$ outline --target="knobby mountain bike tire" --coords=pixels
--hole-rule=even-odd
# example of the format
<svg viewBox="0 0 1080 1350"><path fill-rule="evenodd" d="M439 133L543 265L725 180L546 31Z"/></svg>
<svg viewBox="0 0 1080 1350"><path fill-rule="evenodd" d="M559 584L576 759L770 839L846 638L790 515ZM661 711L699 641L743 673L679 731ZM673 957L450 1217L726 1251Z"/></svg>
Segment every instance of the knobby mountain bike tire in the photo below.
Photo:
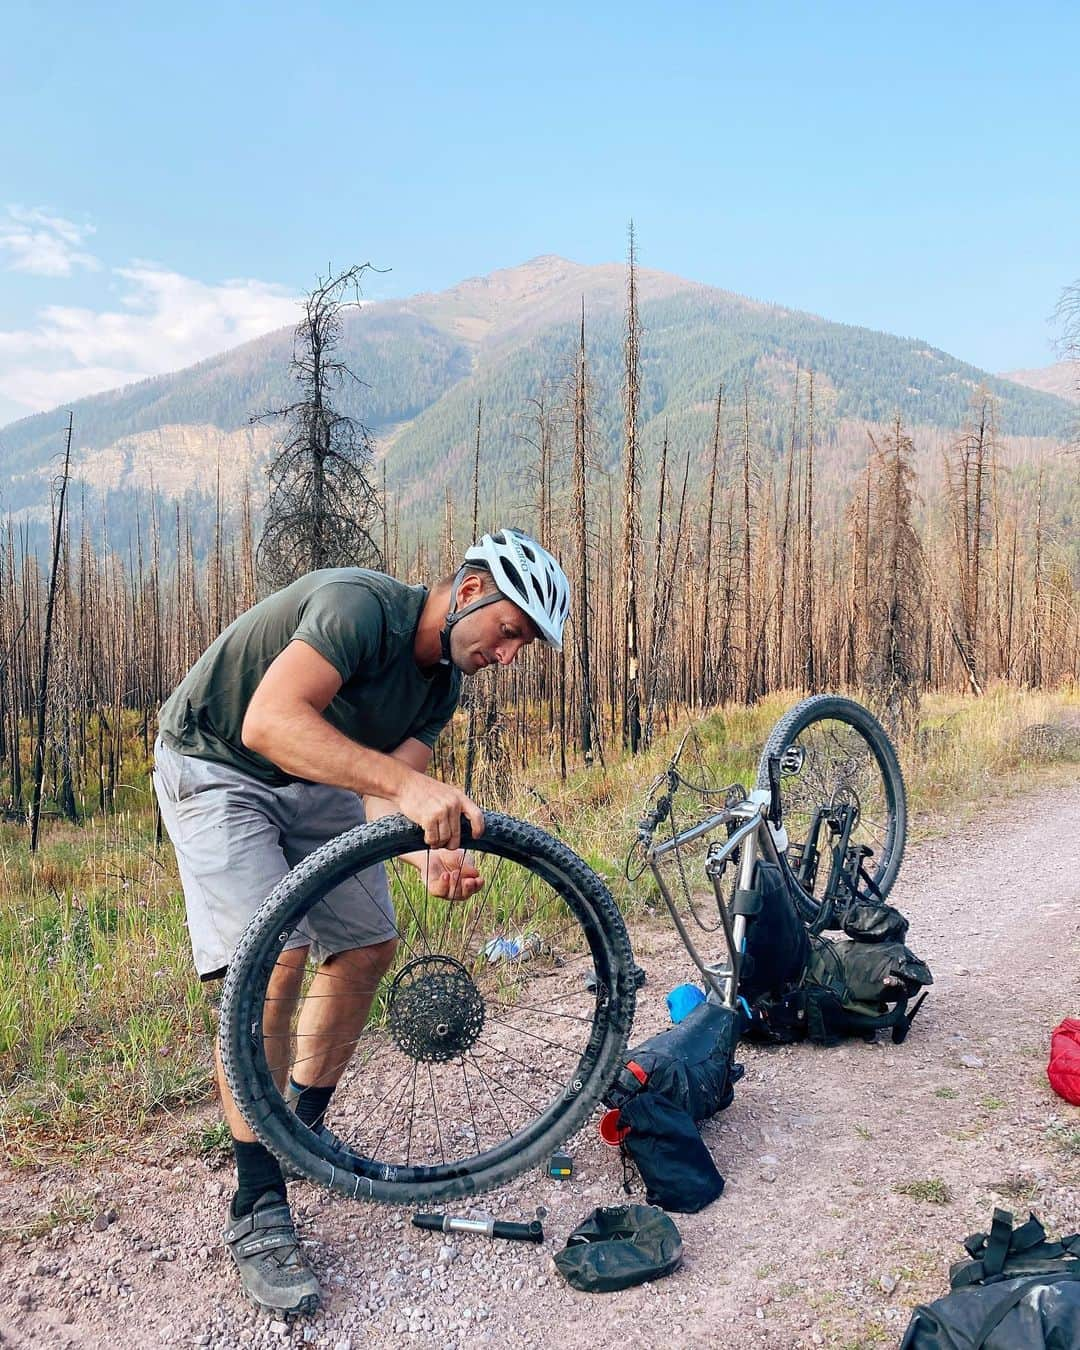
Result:
<svg viewBox="0 0 1080 1350"><path fill-rule="evenodd" d="M543 1162L584 1123L621 1064L634 1014L633 964L624 922L606 886L580 858L540 828L489 812L482 837L466 841L486 884L471 899L434 899L402 855L411 854L430 864L420 829L399 815L382 819L333 839L291 871L259 910L242 937L228 972L222 996L219 1042L224 1071L235 1101L256 1135L290 1170L341 1193L385 1203L424 1204L483 1192ZM334 1042L332 1072L341 1075L326 1117L327 1133L316 1133L299 1121L283 1093L286 1068L301 1085L317 1051L326 1065L329 1040L316 1041L312 1029L329 1006L327 994L351 993L347 982L366 980L361 949L338 956L316 972L317 946L303 953L319 918L335 917L335 888L350 878L376 894L379 874L382 869L397 913L398 954L376 989L371 1017L360 1035L351 1030ZM300 963L297 995L280 998L281 980Z"/></svg>
<svg viewBox="0 0 1080 1350"><path fill-rule="evenodd" d="M853 700L828 693L805 699L789 711L773 728L758 763L757 788L769 788L769 760L779 759L783 823L790 844L782 857L804 918L814 932L833 926L851 896L847 893L835 894L828 891L831 861L828 826L821 825L818 843L822 854L810 883L798 876L815 821L844 805L855 808L855 824L850 836L851 847L869 849L861 864L866 874L856 879L857 894L873 901L886 897L897 876L904 854L907 818L904 782L895 749L883 727L867 709Z"/></svg>

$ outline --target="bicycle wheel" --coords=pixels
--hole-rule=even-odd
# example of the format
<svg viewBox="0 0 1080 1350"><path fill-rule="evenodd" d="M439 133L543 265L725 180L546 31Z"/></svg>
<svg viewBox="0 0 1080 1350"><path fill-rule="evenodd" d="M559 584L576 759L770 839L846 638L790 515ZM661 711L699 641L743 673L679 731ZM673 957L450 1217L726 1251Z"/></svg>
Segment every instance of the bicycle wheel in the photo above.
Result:
<svg viewBox="0 0 1080 1350"><path fill-rule="evenodd" d="M851 699L825 694L802 700L774 726L759 761L757 787L769 788L769 759L779 759L783 824L790 842L784 859L805 918L815 932L831 926L855 894L874 901L886 896L897 876L903 856L906 837L906 800L902 775L894 747L878 720L866 709ZM843 857L836 856L846 836Z"/></svg>
<svg viewBox="0 0 1080 1350"><path fill-rule="evenodd" d="M228 972L222 998L219 1041L225 1074L237 1104L258 1138L292 1170L345 1194L390 1203L423 1204L487 1190L538 1164L584 1123L621 1063L635 1008L630 949L624 923L605 885L573 852L534 826L489 812L483 837L468 844L486 884L470 900L435 900L403 854L426 856L421 830L398 815L355 829L329 842L292 871L268 898L245 932ZM376 989L367 1026L335 1040L330 1078L341 1073L325 1122L330 1134L315 1133L297 1119L282 1092L287 1072L303 1084L305 1061L326 1063L329 995L351 996L350 979L364 979L362 964L350 956L316 971L304 920L317 905L332 916L335 885L382 863L397 914L398 952ZM300 987L279 994L290 967Z"/></svg>

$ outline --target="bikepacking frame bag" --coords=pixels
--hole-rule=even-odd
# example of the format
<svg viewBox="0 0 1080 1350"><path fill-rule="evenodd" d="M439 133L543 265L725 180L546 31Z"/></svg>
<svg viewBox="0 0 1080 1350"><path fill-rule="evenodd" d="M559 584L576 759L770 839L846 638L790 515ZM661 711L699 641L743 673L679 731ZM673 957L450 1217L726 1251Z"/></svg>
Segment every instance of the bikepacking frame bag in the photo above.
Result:
<svg viewBox="0 0 1080 1350"><path fill-rule="evenodd" d="M734 1062L734 1053L747 1020L741 1012L707 1002L699 1004L681 1023L634 1048L604 1100L609 1106L619 1108L619 1127L628 1131L621 1147L637 1167L645 1184L648 1203L680 1213L695 1213L723 1193L724 1182L695 1125L732 1103L735 1082L743 1075L743 1067Z"/></svg>
<svg viewBox="0 0 1080 1350"><path fill-rule="evenodd" d="M995 1209L990 1234L976 1233L964 1240L970 1259L954 1265L950 1272L951 1294L915 1309L899 1350L1062 1350L1080 1346L1080 1235L1074 1234L1055 1242L1045 1240L1045 1230L1033 1213L1023 1225L1014 1228L1012 1213Z"/></svg>
<svg viewBox="0 0 1080 1350"><path fill-rule="evenodd" d="M879 1030L891 1030L893 1042L901 1044L926 996L919 991L934 982L929 968L900 941L830 940L819 935L810 938L810 954L800 986L778 1000L761 999L754 1006L754 1021L750 1033L757 1039L782 1043L806 1039L822 1045L835 1045L851 1035L873 1040Z"/></svg>
<svg viewBox="0 0 1080 1350"><path fill-rule="evenodd" d="M746 938L739 969L739 993L751 1004L763 996L780 997L799 982L810 954L810 944L806 929L796 910L780 867L759 859L755 865L753 889L748 893L736 891L732 901L732 913L745 915L747 921Z"/></svg>

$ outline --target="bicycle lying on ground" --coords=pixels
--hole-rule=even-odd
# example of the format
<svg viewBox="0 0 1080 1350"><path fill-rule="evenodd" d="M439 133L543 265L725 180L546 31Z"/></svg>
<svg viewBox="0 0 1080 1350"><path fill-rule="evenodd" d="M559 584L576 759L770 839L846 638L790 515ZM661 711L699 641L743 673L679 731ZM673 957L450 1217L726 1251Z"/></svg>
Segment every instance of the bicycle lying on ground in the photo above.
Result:
<svg viewBox="0 0 1080 1350"><path fill-rule="evenodd" d="M484 833L469 843L486 885L471 899L438 900L426 894L422 832L402 817L390 817L339 836L295 868L270 896L245 933L228 973L221 1004L220 1047L231 1091L257 1136L294 1171L337 1192L389 1203L424 1204L488 1190L547 1160L589 1117L622 1065L635 1009L635 970L623 917L601 879L565 845L537 827L489 812ZM664 789L638 835L690 957L705 978L711 999L735 1005L745 920L734 911L737 892L749 890L759 856L778 865L805 924L812 932L830 926L856 895L882 899L895 878L903 853L906 822L904 790L896 755L882 728L864 708L848 699L825 695L804 700L775 726L762 753L754 790L688 785L718 809L657 845L653 837L671 814L672 793L685 782L677 755L656 787ZM384 866L397 912L399 949L394 968L377 989L367 1029L334 1045L341 1071L326 1131L315 1132L297 1120L284 1089L289 1072L301 1083L321 1033L320 1063L326 1065L326 978L349 979L332 961L318 983L311 968L282 1007L276 1006L275 973L284 953L308 943L305 921L318 905L333 914L335 887L344 879ZM683 866L685 850L721 828L728 838L707 846L705 865L727 950L720 962L702 959L659 868L669 854Z"/></svg>

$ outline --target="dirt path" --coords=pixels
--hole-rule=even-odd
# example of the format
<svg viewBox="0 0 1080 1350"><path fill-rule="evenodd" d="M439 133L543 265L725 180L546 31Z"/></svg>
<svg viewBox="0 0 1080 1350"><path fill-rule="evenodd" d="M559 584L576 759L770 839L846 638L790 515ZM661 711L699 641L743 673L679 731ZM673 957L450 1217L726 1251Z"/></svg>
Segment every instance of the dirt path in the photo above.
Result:
<svg viewBox="0 0 1080 1350"><path fill-rule="evenodd" d="M5 1178L5 1225L31 1222L75 1192L116 1216L59 1225L43 1236L0 1248L0 1345L38 1347L311 1345L335 1350L414 1345L531 1347L555 1340L563 1347L766 1347L895 1345L913 1304L945 1292L947 1271L965 1234L987 1226L995 1203L1024 1214L1033 1207L1053 1234L1080 1228L1080 1113L1050 1091L1044 1071L1049 1031L1063 1015L1080 1012L1080 785L996 809L952 838L912 849L892 899L911 919L910 945L930 962L937 983L907 1043L741 1050L747 1070L732 1107L703 1130L728 1185L723 1197L699 1216L677 1216L687 1252L682 1270L660 1283L606 1297L573 1293L554 1272L549 1256L592 1206L621 1200L619 1159L589 1130L574 1142L576 1179L562 1185L532 1174L485 1201L492 1212L519 1219L547 1206L543 1248L466 1238L451 1245L408 1227L406 1214L349 1203L297 1185L292 1196L327 1293L319 1317L288 1326L255 1313L241 1299L218 1237L229 1179L177 1148L156 1167L120 1161L107 1172L61 1172ZM636 932L636 949L650 976L639 1013L636 1040L661 1027L664 991L687 976L685 957L664 931ZM896 1190L923 1181L943 1204Z"/></svg>

